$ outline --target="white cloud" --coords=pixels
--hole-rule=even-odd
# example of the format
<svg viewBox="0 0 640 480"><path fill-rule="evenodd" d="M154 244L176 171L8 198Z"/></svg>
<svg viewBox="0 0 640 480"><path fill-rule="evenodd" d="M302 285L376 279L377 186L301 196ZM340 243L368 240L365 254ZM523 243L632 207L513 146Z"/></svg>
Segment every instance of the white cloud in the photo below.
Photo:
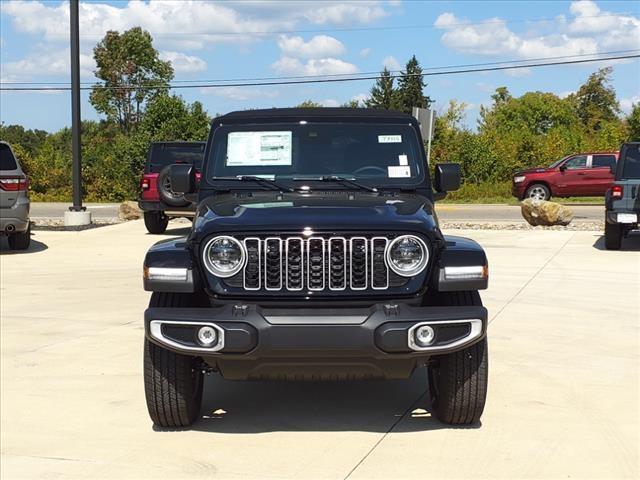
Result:
<svg viewBox="0 0 640 480"><path fill-rule="evenodd" d="M384 58L382 62L383 66L392 71L396 71L400 70L401 67L399 62L392 56L388 56Z"/></svg>
<svg viewBox="0 0 640 480"><path fill-rule="evenodd" d="M274 62L271 66L273 70L280 74L297 75L328 75L356 73L358 69L355 65L336 58L309 59L306 63L302 63L299 59L288 57L281 57L278 61Z"/></svg>
<svg viewBox="0 0 640 480"><path fill-rule="evenodd" d="M159 56L164 60L168 60L172 63L175 73L189 73L198 72L206 70L207 66L206 62L202 59L196 56L187 55L183 53L171 51L162 51Z"/></svg>
<svg viewBox="0 0 640 480"><path fill-rule="evenodd" d="M621 98L619 102L622 112L626 114L630 113L632 108L634 104L639 104L640 102L640 94L636 95L631 96L633 97Z"/></svg>
<svg viewBox="0 0 640 480"><path fill-rule="evenodd" d="M54 50L41 48L37 48L35 52L20 60L11 62L3 63L0 68L5 81L27 81L40 75L67 75L70 82L70 49L66 48ZM95 64L93 57L87 54L80 54L80 73L82 78L92 77Z"/></svg>
<svg viewBox="0 0 640 480"><path fill-rule="evenodd" d="M371 52L371 48L369 48L367 47L360 50L359 55L363 58L368 58Z"/></svg>
<svg viewBox="0 0 640 480"><path fill-rule="evenodd" d="M508 28L505 21L499 18L490 18L479 24L474 24L449 12L441 14L434 23L435 27L445 30L441 38L443 45L459 53L484 55L508 55L525 59L541 57L589 54L618 49L631 49L640 47L640 20L634 16L613 14L601 10L595 2L590 1L572 2L569 10L573 16L569 21L563 16L559 16L552 22L544 22L545 29L551 32L535 33L535 29L525 34L518 34Z"/></svg>
<svg viewBox="0 0 640 480"><path fill-rule="evenodd" d="M334 99L325 99L320 102L321 105L325 107L338 107L340 106L340 102Z"/></svg>
<svg viewBox="0 0 640 480"><path fill-rule="evenodd" d="M344 45L339 41L333 37L325 35L318 35L313 37L306 43L301 36L292 36L282 35L278 38L277 43L284 56L303 58L309 59L312 58L318 58L337 57L343 55L346 51Z"/></svg>
<svg viewBox="0 0 640 480"><path fill-rule="evenodd" d="M333 5L328 2L318 4L314 2L309 2L314 8L308 8L305 13L306 18L315 23L322 24L331 23L331 24L370 23L383 18L387 16L388 14L378 1L361 1L355 2L333 2Z"/></svg>
<svg viewBox="0 0 640 480"><path fill-rule="evenodd" d="M573 94L577 92L570 90L566 90L568 91L563 91L557 94L558 97L563 99L568 97L568 96Z"/></svg>
<svg viewBox="0 0 640 480"><path fill-rule="evenodd" d="M362 103L369 99L370 95L367 93L360 93L358 94L353 96L351 99L352 100L359 101L357 102Z"/></svg>
<svg viewBox="0 0 640 480"><path fill-rule="evenodd" d="M515 78L528 76L531 75L532 71L530 68L519 68L515 69L506 70L503 72L507 75Z"/></svg>
<svg viewBox="0 0 640 480"><path fill-rule="evenodd" d="M279 96L279 90L272 88L233 87L204 87L200 89L202 94L209 94L238 101L244 101L262 98L275 98Z"/></svg>

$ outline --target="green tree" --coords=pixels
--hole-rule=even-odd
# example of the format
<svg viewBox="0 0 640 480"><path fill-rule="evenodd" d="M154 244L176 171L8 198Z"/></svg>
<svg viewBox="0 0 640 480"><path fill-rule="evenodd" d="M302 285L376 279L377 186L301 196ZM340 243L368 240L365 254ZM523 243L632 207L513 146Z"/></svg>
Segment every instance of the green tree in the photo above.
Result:
<svg viewBox="0 0 640 480"><path fill-rule="evenodd" d="M139 27L135 27L121 34L115 31L108 31L105 36L94 48L94 57L97 67L94 73L102 82L94 85L90 97L90 102L98 112L105 114L109 120L118 122L123 132L129 133L141 119L145 103L159 94L166 91L168 84L173 78L173 69L170 62L160 60L158 51L154 48L151 35Z"/></svg>
<svg viewBox="0 0 640 480"><path fill-rule="evenodd" d="M632 105L631 111L625 120L627 125L628 133L628 141L640 141L640 102Z"/></svg>
<svg viewBox="0 0 640 480"><path fill-rule="evenodd" d="M304 101L297 105L296 106L295 108L319 108L323 107L323 105L317 102L316 102L309 99Z"/></svg>
<svg viewBox="0 0 640 480"><path fill-rule="evenodd" d="M382 109L394 109L399 108L398 93L394 88L394 79L389 70L385 67L370 92L370 97L365 101L365 105L369 108Z"/></svg>
<svg viewBox="0 0 640 480"><path fill-rule="evenodd" d="M583 124L590 130L597 130L602 127L603 122L616 121L620 112L620 109L615 90L610 84L612 70L611 66L606 68L602 68L590 75L588 79L578 90L575 95L571 96L570 100L575 102L577 114Z"/></svg>
<svg viewBox="0 0 640 480"><path fill-rule="evenodd" d="M32 129L26 130L22 125L5 125L0 122L0 139L9 143L13 146L19 145L32 157L37 154L48 134L45 130Z"/></svg>
<svg viewBox="0 0 640 480"><path fill-rule="evenodd" d="M139 129L140 133L147 135L150 141L182 140L187 141L204 141L207 137L210 120L201 103L197 101L191 104L187 103L181 96L161 94L149 102Z"/></svg>
<svg viewBox="0 0 640 480"><path fill-rule="evenodd" d="M398 97L400 110L411 115L413 107L429 108L431 101L430 97L424 95L424 89L427 85L424 81L422 74L423 70L414 54L406 65L405 70L401 72L401 76L398 81Z"/></svg>

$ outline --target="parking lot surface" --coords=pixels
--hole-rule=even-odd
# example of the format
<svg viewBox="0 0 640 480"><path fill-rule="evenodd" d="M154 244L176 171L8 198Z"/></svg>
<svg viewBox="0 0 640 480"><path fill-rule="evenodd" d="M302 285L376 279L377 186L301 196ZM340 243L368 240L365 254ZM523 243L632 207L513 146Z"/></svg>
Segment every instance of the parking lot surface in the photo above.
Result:
<svg viewBox="0 0 640 480"><path fill-rule="evenodd" d="M3 238L0 260L1 373L0 404L1 478L140 478L301 479L548 478L639 478L640 236L626 240L623 251L605 251L599 232L569 231L448 231L477 239L487 250L491 272L490 289L481 295L490 313L489 337L490 359L489 396L481 427L449 429L430 415L424 371L417 371L409 381L336 383L242 383L207 377L202 417L190 431L154 431L145 408L142 378L142 314L150 295L141 288L142 259L147 248L161 237L146 234L141 220L79 232L36 231L28 253L10 253ZM186 229L170 227L165 237L186 234Z"/></svg>

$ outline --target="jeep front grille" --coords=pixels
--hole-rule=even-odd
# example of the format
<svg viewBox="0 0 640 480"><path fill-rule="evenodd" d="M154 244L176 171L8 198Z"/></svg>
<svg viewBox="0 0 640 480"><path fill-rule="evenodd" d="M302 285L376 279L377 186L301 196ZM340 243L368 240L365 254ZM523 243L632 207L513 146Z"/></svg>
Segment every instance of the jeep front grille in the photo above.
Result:
<svg viewBox="0 0 640 480"><path fill-rule="evenodd" d="M241 273L243 289L248 290L287 291L293 292L306 290L311 292L357 290L385 290L389 288L389 277L390 273L385 261L385 250L389 240L384 237L375 237L369 238L361 236L345 237L341 236L323 237L314 236L308 238L296 237L268 237L264 238L252 237L245 238L243 242L247 253L247 261Z"/></svg>

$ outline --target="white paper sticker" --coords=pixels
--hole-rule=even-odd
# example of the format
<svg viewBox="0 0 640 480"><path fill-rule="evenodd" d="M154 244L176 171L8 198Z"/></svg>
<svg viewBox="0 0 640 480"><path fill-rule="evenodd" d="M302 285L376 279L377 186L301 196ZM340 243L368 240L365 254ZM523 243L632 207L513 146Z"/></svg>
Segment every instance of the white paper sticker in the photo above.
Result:
<svg viewBox="0 0 640 480"><path fill-rule="evenodd" d="M292 164L291 148L292 142L292 131L263 131L261 132L232 132L228 134L227 155L227 166L288 166Z"/></svg>
<svg viewBox="0 0 640 480"><path fill-rule="evenodd" d="M403 155L399 155L399 165L403 166L407 166L408 164L408 159L407 155L401 154Z"/></svg>
<svg viewBox="0 0 640 480"><path fill-rule="evenodd" d="M402 143L402 136L400 135L378 135L378 142L381 143Z"/></svg>
<svg viewBox="0 0 640 480"><path fill-rule="evenodd" d="M411 176L410 167L408 166L388 166L388 177L393 178L406 178Z"/></svg>

